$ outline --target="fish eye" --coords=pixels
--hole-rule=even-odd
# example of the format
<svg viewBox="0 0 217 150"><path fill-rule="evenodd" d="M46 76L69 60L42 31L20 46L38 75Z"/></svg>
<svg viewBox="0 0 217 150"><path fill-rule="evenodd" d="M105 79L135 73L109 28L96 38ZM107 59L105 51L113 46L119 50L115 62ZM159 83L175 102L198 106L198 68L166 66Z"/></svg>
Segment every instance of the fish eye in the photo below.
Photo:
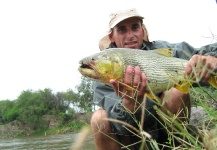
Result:
<svg viewBox="0 0 217 150"><path fill-rule="evenodd" d="M116 59L114 59L114 62L116 63L120 62Z"/></svg>
<svg viewBox="0 0 217 150"><path fill-rule="evenodd" d="M111 58L109 56L105 55L103 55L103 58L107 59Z"/></svg>

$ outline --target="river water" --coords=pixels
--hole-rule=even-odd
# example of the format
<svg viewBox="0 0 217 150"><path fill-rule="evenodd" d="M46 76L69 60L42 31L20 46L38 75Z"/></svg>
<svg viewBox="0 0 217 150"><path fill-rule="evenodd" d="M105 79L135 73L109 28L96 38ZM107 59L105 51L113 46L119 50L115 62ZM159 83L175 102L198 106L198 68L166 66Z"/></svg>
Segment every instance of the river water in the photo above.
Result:
<svg viewBox="0 0 217 150"><path fill-rule="evenodd" d="M33 136L22 138L16 138L4 139L0 139L0 150L33 150L37 149L46 150L72 150L71 148L77 138L79 133L77 134L63 134L44 136ZM94 150L93 140L92 136L89 136L85 141L81 150Z"/></svg>

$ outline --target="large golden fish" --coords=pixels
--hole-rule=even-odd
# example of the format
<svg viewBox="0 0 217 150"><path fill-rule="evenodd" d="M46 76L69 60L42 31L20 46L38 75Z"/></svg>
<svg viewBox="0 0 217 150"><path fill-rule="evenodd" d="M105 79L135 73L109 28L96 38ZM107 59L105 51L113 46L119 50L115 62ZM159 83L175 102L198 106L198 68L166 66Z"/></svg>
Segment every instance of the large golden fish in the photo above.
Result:
<svg viewBox="0 0 217 150"><path fill-rule="evenodd" d="M110 48L90 56L84 58L79 61L80 65L78 69L80 73L84 76L97 81L110 85L109 80L114 79L123 82L123 78L125 71L127 65L135 66L139 66L142 72L144 72L147 77L147 83L148 87L147 92L150 93L160 93L174 87L183 92L187 92L192 83L200 81L198 80L191 80L184 77L185 68L187 63L187 60L171 57L172 49L159 49L148 51L141 50L137 49L117 48ZM214 71L212 77L207 82L216 88L217 88L217 76Z"/></svg>

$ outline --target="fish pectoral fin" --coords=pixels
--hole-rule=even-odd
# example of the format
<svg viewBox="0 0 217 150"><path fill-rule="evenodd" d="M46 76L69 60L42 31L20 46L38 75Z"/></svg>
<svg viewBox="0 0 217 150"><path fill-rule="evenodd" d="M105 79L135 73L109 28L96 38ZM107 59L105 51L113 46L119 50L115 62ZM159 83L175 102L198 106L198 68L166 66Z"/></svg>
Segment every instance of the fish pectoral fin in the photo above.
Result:
<svg viewBox="0 0 217 150"><path fill-rule="evenodd" d="M145 93L147 97L151 100L157 100L159 103L161 100L161 99L153 93L151 92L147 92ZM156 104L158 104L157 102Z"/></svg>
<svg viewBox="0 0 217 150"><path fill-rule="evenodd" d="M217 76L212 76L208 79L208 83L215 88L217 88Z"/></svg>
<svg viewBox="0 0 217 150"><path fill-rule="evenodd" d="M154 99L155 97L155 95L151 94L153 93L147 92L146 95L149 99Z"/></svg>
<svg viewBox="0 0 217 150"><path fill-rule="evenodd" d="M177 84L173 87L180 91L184 93L187 93L191 85L191 83L187 82L183 82L179 84Z"/></svg>

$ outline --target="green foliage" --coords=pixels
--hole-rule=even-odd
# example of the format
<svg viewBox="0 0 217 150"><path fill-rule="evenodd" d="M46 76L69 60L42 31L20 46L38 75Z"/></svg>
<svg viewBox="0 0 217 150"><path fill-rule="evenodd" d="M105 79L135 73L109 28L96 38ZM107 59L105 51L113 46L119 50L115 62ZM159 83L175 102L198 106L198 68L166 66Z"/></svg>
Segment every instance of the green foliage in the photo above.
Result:
<svg viewBox="0 0 217 150"><path fill-rule="evenodd" d="M14 104L14 102L12 101L6 100L2 100L4 101L0 101L0 123L2 124L10 122L14 120L15 118L16 120L17 115L17 111L13 108Z"/></svg>
<svg viewBox="0 0 217 150"><path fill-rule="evenodd" d="M66 126L68 126L73 129L77 131L79 131L85 124L85 123L79 120L74 120L76 121L72 121Z"/></svg>
<svg viewBox="0 0 217 150"><path fill-rule="evenodd" d="M211 102L217 102L217 90L214 88L210 86L205 86L201 87L194 87L190 89L191 96L191 100L193 105L197 105L199 104L200 106L199 100L206 102L207 100L208 104L207 102L208 106Z"/></svg>
<svg viewBox="0 0 217 150"><path fill-rule="evenodd" d="M69 88L66 92L61 92L53 93L51 89L47 88L43 90L34 91L32 90L28 90L22 91L18 98L12 101L8 100L4 100L0 101L0 124L5 124L17 120L24 124L28 124L34 129L40 129L44 127L42 124L47 124L42 118L43 115L54 115L61 120L61 125L63 126L75 118L75 112L74 108L70 108L70 104L71 104L86 112L92 112L92 108L93 104L92 100L93 94L92 82L87 79L82 77L82 83L76 87L76 92Z"/></svg>
<svg viewBox="0 0 217 150"><path fill-rule="evenodd" d="M16 119L22 122L31 124L34 127L32 128L37 128L41 123L42 121L41 116L44 115L45 110L44 103L42 95L38 92L34 92L30 90L26 90L28 91L23 91L15 102L14 109L16 109L19 114Z"/></svg>
<svg viewBox="0 0 217 150"><path fill-rule="evenodd" d="M75 115L73 114L59 113L58 117L60 120L59 126L62 127L66 125L64 124L66 124L71 120L73 119L71 115Z"/></svg>
<svg viewBox="0 0 217 150"><path fill-rule="evenodd" d="M92 81L89 79L82 76L81 78L82 80L80 85L78 86L77 87L78 94L78 98L76 102L79 103L79 107L84 109L85 111L92 112L93 102L93 92Z"/></svg>
<svg viewBox="0 0 217 150"><path fill-rule="evenodd" d="M214 88L210 86L206 87L202 87L192 88L191 91L191 96L192 102L194 106L202 106L207 114L207 116L202 120L210 120L206 127L208 129L213 128L217 123L217 90Z"/></svg>
<svg viewBox="0 0 217 150"><path fill-rule="evenodd" d="M78 94L73 91L72 89L68 89L67 91L63 93L63 95L64 99L65 99L72 103L77 103L78 101Z"/></svg>
<svg viewBox="0 0 217 150"><path fill-rule="evenodd" d="M18 116L19 115L16 109L14 108L13 108L9 110L8 111L3 118L3 120L7 120L7 122L10 122L16 119Z"/></svg>
<svg viewBox="0 0 217 150"><path fill-rule="evenodd" d="M12 101L7 100L5 101L0 101L0 109L1 115L0 117L2 122L5 123L10 122L14 120L18 120L24 123L32 125L32 127L36 129L40 126L43 121L42 116L46 114L55 114L56 116L60 113L64 113L68 109L69 105L70 102L64 99L64 93L62 93L58 92L57 94L53 94L51 90L49 89L45 89L43 90L35 91L29 90L23 91L16 100Z"/></svg>
<svg viewBox="0 0 217 150"><path fill-rule="evenodd" d="M72 119L76 118L75 117L76 112L75 111L73 108L68 108L68 111L67 109L66 114Z"/></svg>

